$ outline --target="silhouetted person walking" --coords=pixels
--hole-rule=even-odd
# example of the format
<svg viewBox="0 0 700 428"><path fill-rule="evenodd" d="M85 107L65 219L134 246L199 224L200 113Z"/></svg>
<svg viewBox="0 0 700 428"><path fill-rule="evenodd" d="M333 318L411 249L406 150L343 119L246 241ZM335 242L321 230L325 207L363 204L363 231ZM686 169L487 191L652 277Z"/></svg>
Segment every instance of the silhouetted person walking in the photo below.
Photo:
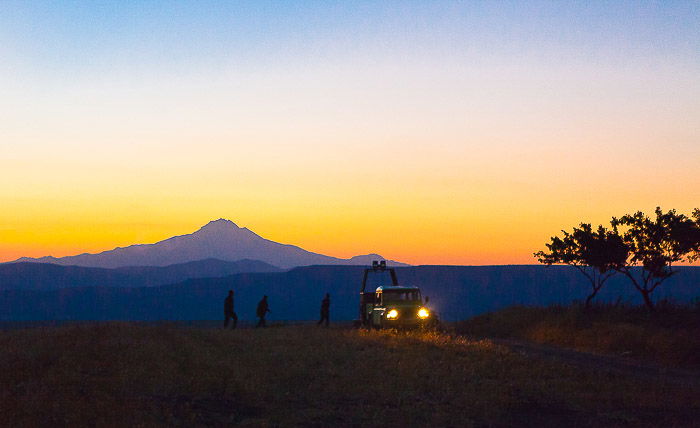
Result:
<svg viewBox="0 0 700 428"><path fill-rule="evenodd" d="M321 303L320 315L320 319L317 324L317 325L321 325L325 320L325 326L328 327L329 325L329 317L330 297L328 292L325 296Z"/></svg>
<svg viewBox="0 0 700 428"><path fill-rule="evenodd" d="M266 323L265 318L267 312L270 312L267 300L266 294L259 303L257 307L256 314L259 318L256 328L259 327L266 327Z"/></svg>
<svg viewBox="0 0 700 428"><path fill-rule="evenodd" d="M224 323L224 329L226 329L231 318L233 322L232 325L232 329L236 329L238 319L236 314L234 311L234 294L233 290L229 290L228 296L226 298L224 302L224 314L225 318Z"/></svg>

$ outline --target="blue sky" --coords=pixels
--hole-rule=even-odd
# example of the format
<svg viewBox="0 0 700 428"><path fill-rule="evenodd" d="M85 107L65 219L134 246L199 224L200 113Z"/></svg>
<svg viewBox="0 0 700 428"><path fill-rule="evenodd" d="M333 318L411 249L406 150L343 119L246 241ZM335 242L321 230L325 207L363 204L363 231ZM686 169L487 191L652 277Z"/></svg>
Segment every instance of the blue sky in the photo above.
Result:
<svg viewBox="0 0 700 428"><path fill-rule="evenodd" d="M210 67L234 67L238 64L345 60L355 57L397 62L430 61L446 57L452 60L477 61L484 57L512 57L555 63L565 61L629 62L672 61L697 66L700 56L700 4L696 2L295 2L61 2L4 1L0 6L0 34L4 42L3 55L22 72L28 69L52 75L56 73L103 73L111 70L148 68L152 70L171 69L176 72L204 70Z"/></svg>

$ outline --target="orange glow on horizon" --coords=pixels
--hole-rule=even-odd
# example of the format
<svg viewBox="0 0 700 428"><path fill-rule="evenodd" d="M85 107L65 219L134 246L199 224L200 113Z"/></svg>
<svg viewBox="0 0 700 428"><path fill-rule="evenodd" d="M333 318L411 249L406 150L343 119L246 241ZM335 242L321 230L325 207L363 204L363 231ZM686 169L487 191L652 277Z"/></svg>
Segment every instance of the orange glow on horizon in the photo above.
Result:
<svg viewBox="0 0 700 428"><path fill-rule="evenodd" d="M380 220L355 218L353 222L331 224L332 218L313 218L289 223L272 216L245 223L228 216L241 227L247 227L265 238L282 243L296 245L309 251L346 259L361 254L378 253L387 258L415 265L427 264L470 265L538 264L531 253L544 248L544 244L562 228L568 228L580 222L573 215L566 226L557 228L550 225L556 220L534 213L527 217L511 218L505 213L493 219L494 223L486 223L478 218L465 218L463 224L454 219L444 218L441 224L426 224L416 209L413 221L383 215ZM80 254L85 252L96 253L128 245L153 243L177 235L192 233L208 221L173 220L161 225L156 218L151 223L83 223L90 219L70 219L63 222L28 224L25 218L24 229L2 230L3 240L0 249L0 262L11 261L20 257L63 256Z"/></svg>

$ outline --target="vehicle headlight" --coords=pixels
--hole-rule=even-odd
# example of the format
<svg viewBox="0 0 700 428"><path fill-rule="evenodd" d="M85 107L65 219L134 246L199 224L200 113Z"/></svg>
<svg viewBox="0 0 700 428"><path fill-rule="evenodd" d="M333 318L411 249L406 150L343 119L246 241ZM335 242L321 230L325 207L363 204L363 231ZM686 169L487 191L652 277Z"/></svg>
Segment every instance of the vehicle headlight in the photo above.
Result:
<svg viewBox="0 0 700 428"><path fill-rule="evenodd" d="M398 312L396 309L392 309L387 312L386 317L388 319L394 319L398 318Z"/></svg>
<svg viewBox="0 0 700 428"><path fill-rule="evenodd" d="M422 319L428 318L430 315L429 311L425 308L420 308L418 311L418 317Z"/></svg>

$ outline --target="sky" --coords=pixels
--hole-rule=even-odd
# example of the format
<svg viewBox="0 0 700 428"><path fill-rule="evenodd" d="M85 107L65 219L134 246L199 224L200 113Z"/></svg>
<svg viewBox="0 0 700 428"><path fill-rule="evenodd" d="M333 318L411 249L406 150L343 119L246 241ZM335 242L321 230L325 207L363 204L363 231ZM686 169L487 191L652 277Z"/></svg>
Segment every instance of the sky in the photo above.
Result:
<svg viewBox="0 0 700 428"><path fill-rule="evenodd" d="M417 264L529 264L551 236L584 222L607 223L610 218L639 210L651 213L656 206L689 214L700 204L700 1L627 2L385 1L253 2L3 1L0 11L0 262L27 256L62 256L160 240L194 231L212 219L227 218L272 240L339 257L375 252L392 259Z"/></svg>

